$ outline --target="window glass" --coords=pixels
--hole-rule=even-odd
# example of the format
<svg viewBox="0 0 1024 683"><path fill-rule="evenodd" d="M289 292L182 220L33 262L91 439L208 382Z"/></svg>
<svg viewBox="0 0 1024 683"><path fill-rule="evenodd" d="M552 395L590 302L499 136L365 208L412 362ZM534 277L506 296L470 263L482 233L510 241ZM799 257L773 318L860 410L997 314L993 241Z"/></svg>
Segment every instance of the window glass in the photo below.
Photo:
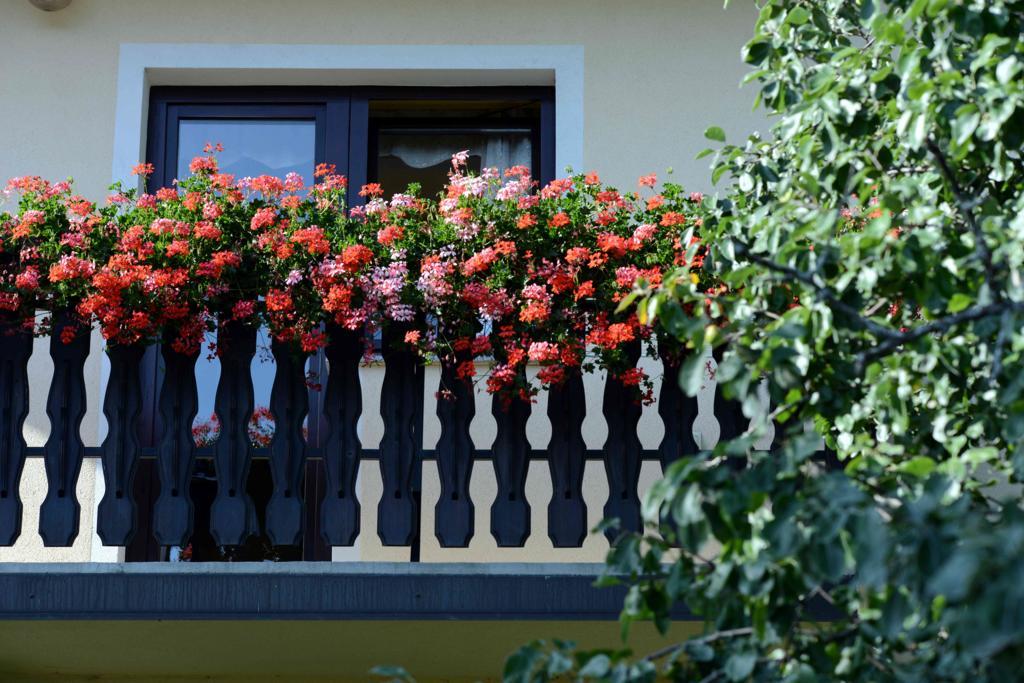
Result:
<svg viewBox="0 0 1024 683"><path fill-rule="evenodd" d="M224 149L218 156L220 169L239 178L272 175L283 177L291 172L300 173L308 184L312 181L315 162L315 121L305 121L262 119L235 120L215 119L186 119L179 122L178 139L177 178L187 177L190 160L201 152L207 143L220 143Z"/></svg>
<svg viewBox="0 0 1024 683"><path fill-rule="evenodd" d="M448 132L442 129L389 129L381 129L378 139L377 172L378 179L387 194L403 191L411 183L419 183L423 196L436 196L444 187L450 170L452 153L469 150L468 169L478 174L483 168L494 167L500 172L517 165L531 167L533 155L532 136L528 129L497 129L468 133Z"/></svg>

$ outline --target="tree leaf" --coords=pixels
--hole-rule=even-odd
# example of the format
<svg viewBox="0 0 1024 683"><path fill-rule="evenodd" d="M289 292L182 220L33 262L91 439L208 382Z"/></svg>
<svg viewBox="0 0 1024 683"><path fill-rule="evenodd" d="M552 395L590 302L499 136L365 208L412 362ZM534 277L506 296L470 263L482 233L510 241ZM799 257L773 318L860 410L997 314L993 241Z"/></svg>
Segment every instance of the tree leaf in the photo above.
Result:
<svg viewBox="0 0 1024 683"><path fill-rule="evenodd" d="M705 381L706 375L706 368L707 362L704 353L694 351L688 356L681 366L679 373L679 383L684 392L691 396L695 395L699 392Z"/></svg>
<svg viewBox="0 0 1024 683"><path fill-rule="evenodd" d="M739 651L729 656L725 663L724 671L729 681L743 681L749 678L755 667L757 660L757 653L750 651Z"/></svg>
<svg viewBox="0 0 1024 683"><path fill-rule="evenodd" d="M711 126L705 130L704 134L705 138L715 141L721 142L725 142L726 138L724 130L717 126Z"/></svg>

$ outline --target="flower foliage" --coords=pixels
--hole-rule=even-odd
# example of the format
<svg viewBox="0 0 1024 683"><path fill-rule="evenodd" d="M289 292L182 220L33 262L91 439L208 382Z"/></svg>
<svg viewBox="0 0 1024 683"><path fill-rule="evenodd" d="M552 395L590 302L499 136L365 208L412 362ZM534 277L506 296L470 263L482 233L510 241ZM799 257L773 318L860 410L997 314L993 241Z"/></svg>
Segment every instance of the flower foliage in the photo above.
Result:
<svg viewBox="0 0 1024 683"><path fill-rule="evenodd" d="M667 269L686 266L712 297L716 292L702 269L703 250L698 233L705 210L703 198L669 182L657 190L655 176L642 177L637 191L624 193L601 182L595 173L568 176L539 187L526 167L468 173L465 152L454 154L448 186L439 198L422 197L415 185L388 198L377 183L360 188L358 204L349 208L347 180L322 164L309 188L300 176L236 178L219 170L216 144L191 161L189 177L150 193L115 185L103 209L73 195L69 182L52 185L35 178L14 179L8 189L20 199L16 213L0 216L3 276L0 305L9 320L31 322L35 310L72 310L84 328L96 323L109 343L132 344L166 340L181 352L195 352L218 321L267 326L273 337L306 354L316 352L339 330L365 331L368 347L371 333L381 330L397 343L457 365L457 377L472 382L481 360L491 359L486 387L506 400L528 400L541 388L556 384L575 373L603 369L636 389L637 400L652 401L650 380L625 350L650 340L652 329L619 305L638 282L658 285ZM527 381L526 365L540 364L534 383ZM154 172L151 164L134 169L144 180Z"/></svg>

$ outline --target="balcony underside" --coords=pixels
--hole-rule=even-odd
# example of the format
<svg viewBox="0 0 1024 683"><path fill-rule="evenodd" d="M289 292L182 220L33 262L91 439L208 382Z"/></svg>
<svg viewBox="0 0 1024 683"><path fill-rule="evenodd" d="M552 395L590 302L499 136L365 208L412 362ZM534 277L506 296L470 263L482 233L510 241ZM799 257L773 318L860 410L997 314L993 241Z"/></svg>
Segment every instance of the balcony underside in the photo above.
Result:
<svg viewBox="0 0 1024 683"><path fill-rule="evenodd" d="M149 681L194 683L198 681L293 682L331 681L337 683L384 681L367 675L372 667L384 664L401 665L416 675L418 683L468 683L499 680L507 656L533 639L558 637L573 640L583 648L621 647L618 623L603 621L253 621L0 621L0 681ZM658 635L649 623L632 628L628 645L638 653L653 652L673 641ZM674 624L668 637L682 637L699 629L699 623Z"/></svg>
<svg viewBox="0 0 1024 683"><path fill-rule="evenodd" d="M154 564L0 564L0 680L94 680L181 680L194 679L367 681L370 667L382 664L403 665L424 681L497 680L506 656L531 639L556 637L574 640L584 647L614 647L620 645L618 618L624 591L591 587L601 567L587 564L428 564L342 563ZM654 651L668 643L648 623L634 626L628 644L638 652ZM701 628L691 621L673 626L673 637Z"/></svg>

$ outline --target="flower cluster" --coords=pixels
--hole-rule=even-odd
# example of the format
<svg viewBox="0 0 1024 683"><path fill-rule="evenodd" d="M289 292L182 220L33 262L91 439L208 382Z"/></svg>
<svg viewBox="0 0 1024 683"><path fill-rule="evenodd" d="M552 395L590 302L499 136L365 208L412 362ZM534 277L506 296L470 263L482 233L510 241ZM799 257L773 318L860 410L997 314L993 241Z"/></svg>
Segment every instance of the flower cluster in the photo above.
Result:
<svg viewBox="0 0 1024 683"><path fill-rule="evenodd" d="M669 182L658 189L654 175L641 178L637 192L622 193L590 173L557 179L541 187L524 167L468 173L465 152L454 155L448 185L439 199L421 197L416 185L388 198L377 183L360 188L361 205L347 207L347 179L321 164L308 188L300 176L236 178L219 170L215 146L191 161L189 178L148 194L115 186L103 209L73 194L69 183L50 184L37 178L15 178L7 189L20 197L16 214L0 214L0 314L9 320L30 320L36 310L73 310L83 325L97 324L108 343L168 342L181 352L196 352L206 332L219 322L266 325L273 337L308 355L328 343L332 330L396 331L387 337L454 366L457 378L473 382L482 359L492 366L485 379L490 392L528 400L539 388L558 384L573 374L600 368L637 391L638 399L650 400L650 381L635 365L652 332L623 302L638 284L658 285L665 271L688 265L697 281L703 276L700 234L703 198ZM540 365L534 385L527 381L527 364ZM154 169L145 163L135 171L145 179Z"/></svg>
<svg viewBox="0 0 1024 683"><path fill-rule="evenodd" d="M16 199L16 213L0 213L0 318L6 327L20 326L46 333L49 328L49 317L36 322L35 318L37 310L52 311L72 310L90 292L98 269L96 255L106 253L111 240L111 210L98 211L93 203L73 193L70 181L51 183L34 175L10 179L3 191L4 200ZM74 325L63 328L62 335L67 342L77 333Z"/></svg>
<svg viewBox="0 0 1024 683"><path fill-rule="evenodd" d="M641 178L640 192L623 193L602 183L595 173L573 175L538 188L525 167L513 167L502 173L487 168L478 176L466 172L464 155L455 155L446 191L425 229L407 233L394 245L415 257L411 267L417 270L417 306L433 324L411 340L450 362L457 362L459 377L473 377L476 357L487 356L493 360L486 382L491 393L528 398L539 388L527 382L526 365L539 364L538 387L557 385L571 374L601 368L627 385L636 386L639 398L651 400L650 380L635 365L641 348L655 349L648 341L652 331L630 310L619 310L638 282L657 286L664 272L687 263L698 272L703 264L699 242L703 198L698 193L686 194L679 185L667 184L657 193L655 176Z"/></svg>

